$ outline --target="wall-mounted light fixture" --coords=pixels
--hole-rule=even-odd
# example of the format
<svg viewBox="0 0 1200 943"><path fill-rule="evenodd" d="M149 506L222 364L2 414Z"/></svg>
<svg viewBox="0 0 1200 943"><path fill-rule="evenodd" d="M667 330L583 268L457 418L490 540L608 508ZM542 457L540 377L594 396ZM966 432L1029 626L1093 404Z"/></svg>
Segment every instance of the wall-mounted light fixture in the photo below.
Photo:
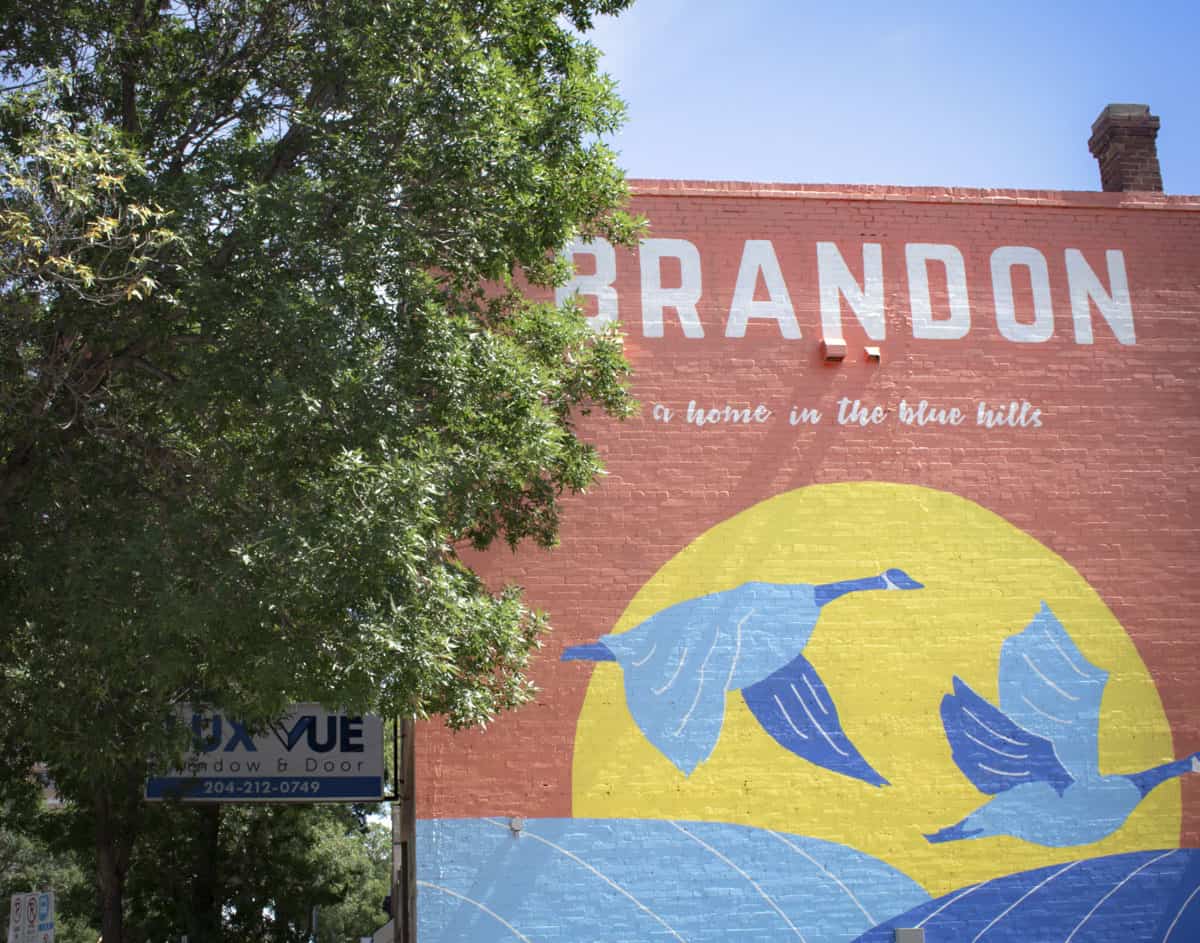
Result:
<svg viewBox="0 0 1200 943"><path fill-rule="evenodd" d="M519 835L523 829L525 822L524 818L520 816L512 816L509 821L509 827L514 836Z"/></svg>
<svg viewBox="0 0 1200 943"><path fill-rule="evenodd" d="M822 358L826 361L834 362L844 360L847 348L844 339L840 337L827 337L822 340L820 345Z"/></svg>

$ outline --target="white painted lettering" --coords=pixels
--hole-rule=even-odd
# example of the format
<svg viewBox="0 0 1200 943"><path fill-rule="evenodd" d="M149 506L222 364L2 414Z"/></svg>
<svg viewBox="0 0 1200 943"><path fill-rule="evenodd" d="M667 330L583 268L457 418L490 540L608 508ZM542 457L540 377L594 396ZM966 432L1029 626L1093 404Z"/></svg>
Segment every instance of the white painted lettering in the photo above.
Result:
<svg viewBox="0 0 1200 943"><path fill-rule="evenodd" d="M957 247L949 245L915 243L906 245L906 262L913 337L919 339L956 340L965 336L970 328L970 313L964 259ZM928 277L928 264L933 261L942 263L946 271L947 295L950 318L934 320Z"/></svg>
<svg viewBox="0 0 1200 943"><path fill-rule="evenodd" d="M688 403L686 415L687 421L699 427L714 423L735 424L766 423L771 417L772 411L762 404L751 407L737 407L727 404L722 407L713 407L706 410L693 400Z"/></svg>
<svg viewBox="0 0 1200 943"><path fill-rule="evenodd" d="M902 399L899 404L898 411L898 417L901 424L922 426L931 425L942 425L957 426L962 424L966 417L958 407L942 408L933 406L922 398L915 407L909 404L906 400Z"/></svg>
<svg viewBox="0 0 1200 943"><path fill-rule="evenodd" d="M746 240L725 331L725 337L737 338L744 337L749 318L776 320L781 334L785 339L800 339L801 333L772 243L768 240ZM759 301L754 298L760 272L770 300Z"/></svg>
<svg viewBox="0 0 1200 943"><path fill-rule="evenodd" d="M886 412L882 406L869 407L861 404L858 399L851 400L844 397L838 400L838 407L837 422L841 425L850 425L857 424L862 426L883 424Z"/></svg>
<svg viewBox="0 0 1200 943"><path fill-rule="evenodd" d="M979 402L977 409L977 425L990 429L999 427L1020 428L1032 427L1037 429L1042 426L1041 411L1025 400L1011 401L1007 404L990 406L985 402Z"/></svg>
<svg viewBox="0 0 1200 943"><path fill-rule="evenodd" d="M991 269L997 324L1000 333L1008 340L1020 343L1039 343L1050 339L1055 328L1047 263L1042 253L1031 247L1005 246L997 249L991 254ZM1027 268L1030 274L1033 298L1033 323L1022 323L1017 320L1013 295L1012 269L1018 265Z"/></svg>
<svg viewBox="0 0 1200 943"><path fill-rule="evenodd" d="M1132 345L1136 343L1132 306L1123 254L1120 250L1107 250L1106 254L1110 291L1107 292L1079 249L1068 248L1064 250L1076 340L1080 344L1093 344L1093 338L1090 302L1094 302L1121 345Z"/></svg>
<svg viewBox="0 0 1200 943"><path fill-rule="evenodd" d="M793 426L801 424L815 425L820 423L822 418L821 412L817 409L809 407L801 407L793 406L789 412L789 424Z"/></svg>
<svg viewBox="0 0 1200 943"><path fill-rule="evenodd" d="M664 308L674 308L685 336L689 338L703 338L704 332L696 308L701 296L701 265L699 252L692 243L682 239L647 239L640 243L641 294L643 318L643 334L647 337L663 337ZM670 257L680 260L681 284L676 288L665 288L662 283L661 259Z"/></svg>
<svg viewBox="0 0 1200 943"><path fill-rule="evenodd" d="M614 284L616 277L616 257L614 247L606 240L599 237L591 241L575 240L564 250L564 255L573 262L575 255L592 255L595 260L596 273L587 275L576 274L564 285L557 287L555 293L556 304L561 305L576 294L594 296L597 300L597 315L587 317L587 322L594 329L599 330L618 319L618 297Z"/></svg>
<svg viewBox="0 0 1200 943"><path fill-rule="evenodd" d="M863 283L861 287L850 271L834 242L817 242L819 295L823 337L827 339L842 338L841 299L844 298L869 338L878 341L885 340L884 295L881 245L873 243L863 243Z"/></svg>

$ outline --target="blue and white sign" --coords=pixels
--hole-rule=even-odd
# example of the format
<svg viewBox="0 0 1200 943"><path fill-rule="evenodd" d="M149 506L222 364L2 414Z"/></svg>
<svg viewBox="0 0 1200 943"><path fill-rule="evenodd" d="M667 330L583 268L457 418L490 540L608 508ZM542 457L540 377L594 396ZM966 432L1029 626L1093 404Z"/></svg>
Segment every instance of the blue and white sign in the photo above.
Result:
<svg viewBox="0 0 1200 943"><path fill-rule="evenodd" d="M379 801L384 795L382 719L374 716L356 716L329 712L314 704L300 704L265 731L253 734L240 722L220 713L185 710L184 719L191 727L196 747L185 757L183 768L148 780L145 797L152 800L175 799L191 802L266 802Z"/></svg>
<svg viewBox="0 0 1200 943"><path fill-rule="evenodd" d="M52 891L12 895L10 903L10 915L7 939L9 943L54 943L55 933L55 912L54 895Z"/></svg>

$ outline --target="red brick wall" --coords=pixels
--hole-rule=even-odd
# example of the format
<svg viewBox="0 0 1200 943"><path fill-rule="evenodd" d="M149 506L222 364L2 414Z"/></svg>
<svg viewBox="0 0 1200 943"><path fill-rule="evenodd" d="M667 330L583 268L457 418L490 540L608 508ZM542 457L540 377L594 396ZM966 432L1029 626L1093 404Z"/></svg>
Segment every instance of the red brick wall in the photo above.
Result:
<svg viewBox="0 0 1200 943"><path fill-rule="evenodd" d="M650 237L689 240L701 255L703 339L685 338L669 308L662 338L643 337L638 253L618 250L616 289L642 415L625 423L589 419L583 427L603 452L609 474L588 495L568 500L559 550L498 552L477 561L497 582L517 582L556 625L534 672L542 691L537 702L479 732L452 734L432 724L418 731L418 808L420 817L571 816L572 743L590 672L558 658L564 648L608 633L633 595L663 564L704 530L770 496L813 483L870 480L915 484L954 493L993 511L1064 558L1097 590L1133 641L1157 684L1179 757L1200 748L1200 509L1200 198L1153 195L830 187L644 181L635 183L634 209L650 218ZM864 243L880 245L887 337L871 342L843 303L847 358L835 364L822 361L816 243L832 242L861 283ZM904 247L917 242L954 245L964 259L971 315L970 333L958 340L914 339ZM1001 246L1032 247L1045 257L1053 310L1053 335L1042 343L1014 343L997 330L990 255ZM753 321L741 339L723 336L745 241L771 240L803 336L784 340L775 321ZM1079 249L1104 286L1111 288L1105 252L1120 250L1127 274L1137 342L1122 345L1093 306L1094 344L1076 343L1065 258L1066 249ZM977 403L1027 402L1039 412L1040 427L986 429L975 424ZM906 426L896 421L900 399L963 409L966 419L956 428ZM766 407L768 422L698 427L685 419L692 399L707 407ZM1200 846L1200 776L1184 776L1182 845ZM885 409L885 422L867 428L837 424L836 404L842 397ZM1017 320L1030 321L1034 301L1028 274L1016 268L1013 293ZM945 280L937 264L929 266L934 317L946 317ZM787 423L791 406L819 407L825 416L817 427ZM670 423L655 419L655 404L674 410ZM663 283L679 278L678 265L666 264ZM882 348L879 362L865 359L868 343Z"/></svg>

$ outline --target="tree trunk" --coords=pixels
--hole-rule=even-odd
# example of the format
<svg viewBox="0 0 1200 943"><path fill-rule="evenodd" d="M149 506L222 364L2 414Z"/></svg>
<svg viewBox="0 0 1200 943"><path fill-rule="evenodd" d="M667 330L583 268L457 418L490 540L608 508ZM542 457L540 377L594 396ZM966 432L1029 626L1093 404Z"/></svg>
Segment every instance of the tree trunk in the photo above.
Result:
<svg viewBox="0 0 1200 943"><path fill-rule="evenodd" d="M123 896L125 872L128 862L128 854L121 854L121 846L127 842L113 813L111 793L103 786L97 786L95 796L95 839L97 859L97 874L101 911L101 932L104 943L123 943Z"/></svg>
<svg viewBox="0 0 1200 943"><path fill-rule="evenodd" d="M97 880L100 899L102 939L106 943L124 943L123 900L125 882L136 837L141 825L142 790L145 780L145 768L127 769L112 779L101 778L93 781L94 834L97 859Z"/></svg>
<svg viewBox="0 0 1200 943"><path fill-rule="evenodd" d="M221 809L219 805L203 805L196 809L197 827L195 839L192 846L194 850L194 879L192 889L192 912L188 937L189 943L217 943L221 939L220 898L218 886L220 855L220 833Z"/></svg>

